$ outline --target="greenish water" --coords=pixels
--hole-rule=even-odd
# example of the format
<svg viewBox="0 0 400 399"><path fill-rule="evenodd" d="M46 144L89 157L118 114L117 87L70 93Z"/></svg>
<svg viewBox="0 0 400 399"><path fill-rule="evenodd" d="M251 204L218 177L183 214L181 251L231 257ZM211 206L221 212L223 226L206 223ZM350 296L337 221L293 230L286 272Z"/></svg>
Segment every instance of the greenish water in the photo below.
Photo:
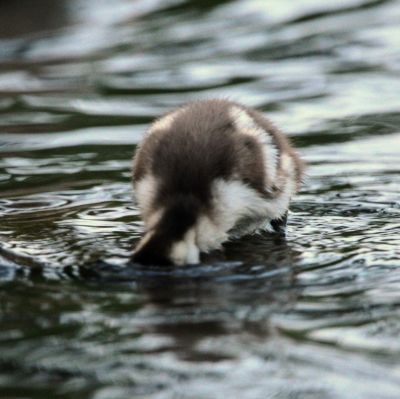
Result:
<svg viewBox="0 0 400 399"><path fill-rule="evenodd" d="M0 6L0 397L6 399L39 398L110 399L140 398L351 399L399 399L400 393L400 1L346 0L338 2L271 0L192 1L118 0L112 2L91 0L27 1L2 2ZM228 244L223 253L211 255L203 265L172 270L123 265L143 230L130 186L130 158L148 123L162 113L190 99L224 96L259 108L292 137L308 164L308 180L292 205L286 242L263 235Z"/></svg>

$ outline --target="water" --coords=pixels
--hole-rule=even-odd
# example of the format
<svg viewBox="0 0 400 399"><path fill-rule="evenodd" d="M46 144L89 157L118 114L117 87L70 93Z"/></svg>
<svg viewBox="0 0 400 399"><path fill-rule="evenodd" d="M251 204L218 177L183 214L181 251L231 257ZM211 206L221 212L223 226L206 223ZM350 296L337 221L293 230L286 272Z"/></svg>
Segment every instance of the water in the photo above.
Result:
<svg viewBox="0 0 400 399"><path fill-rule="evenodd" d="M152 1L41 0L33 7L30 1L2 2L0 11L0 398L62 398L87 399L160 398L393 399L400 398L400 161L400 1L349 0L326 2L312 0ZM307 182L293 204L286 242L264 235L228 244L224 253L211 255L203 265L172 270L123 265L143 230L138 211L131 200L130 167L132 153L147 124L155 117L189 99L224 96L261 109L292 138L309 165Z"/></svg>

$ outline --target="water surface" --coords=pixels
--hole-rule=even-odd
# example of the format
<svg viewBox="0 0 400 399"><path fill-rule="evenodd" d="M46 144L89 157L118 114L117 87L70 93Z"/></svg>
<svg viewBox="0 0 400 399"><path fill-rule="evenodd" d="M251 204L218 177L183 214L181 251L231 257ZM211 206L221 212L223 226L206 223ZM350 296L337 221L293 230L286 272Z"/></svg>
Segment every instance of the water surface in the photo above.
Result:
<svg viewBox="0 0 400 399"><path fill-rule="evenodd" d="M273 0L187 1L53 1L41 1L34 8L29 0L0 4L0 397L10 399L34 398L115 399L129 398L364 399L398 399L400 395L400 110L400 1L348 0L337 2ZM124 265L143 230L137 207L133 204L130 183L131 156L149 121L187 100L223 96L259 108L290 135L308 164L308 180L292 205L286 242L266 235L227 244L224 252L210 256L204 265L173 269L144 268Z"/></svg>

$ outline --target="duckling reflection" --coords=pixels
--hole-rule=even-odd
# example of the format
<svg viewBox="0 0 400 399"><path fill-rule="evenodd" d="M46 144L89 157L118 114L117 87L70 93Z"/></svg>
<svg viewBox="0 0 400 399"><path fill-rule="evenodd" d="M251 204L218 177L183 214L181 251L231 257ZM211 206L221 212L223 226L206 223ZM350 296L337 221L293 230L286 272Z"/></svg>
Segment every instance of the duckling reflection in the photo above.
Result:
<svg viewBox="0 0 400 399"><path fill-rule="evenodd" d="M136 287L147 295L146 304L141 310L141 316L148 320L144 328L144 333L158 337L169 344L162 347L159 351L172 353L182 359L197 362L216 362L234 359L237 355L238 345L244 345L248 340L266 342L273 338L277 332L271 319L275 314L288 311L295 306L301 289L295 287L295 266L298 255L285 241L273 242L260 235L248 237L239 243L231 243L225 247L224 253L218 252L208 255L207 261L213 264L189 265L183 269L168 268L168 273L162 273L159 278L154 276L136 282ZM248 254L244 263L232 262L227 259L237 259L237 253ZM273 254L269 259L268 265L257 262L265 258L265 245L270 249L269 254ZM161 272L167 269L158 267ZM153 274L157 268L151 268Z"/></svg>

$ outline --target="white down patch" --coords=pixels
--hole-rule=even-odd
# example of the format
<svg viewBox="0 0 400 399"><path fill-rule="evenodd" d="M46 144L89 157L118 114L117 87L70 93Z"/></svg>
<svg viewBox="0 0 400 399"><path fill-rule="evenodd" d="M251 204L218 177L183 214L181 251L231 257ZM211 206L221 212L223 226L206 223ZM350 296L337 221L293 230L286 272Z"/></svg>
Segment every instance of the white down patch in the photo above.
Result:
<svg viewBox="0 0 400 399"><path fill-rule="evenodd" d="M266 202L257 192L239 180L232 180L228 181L219 179L214 182L212 191L213 195L212 210L213 217L204 216L200 217L195 227L197 244L201 252L207 252L214 249L219 249L222 243L226 241L230 238L228 233L236 224L241 219L248 217L257 220L259 217L260 225L255 226L254 230L262 225L267 218Z"/></svg>
<svg viewBox="0 0 400 399"><path fill-rule="evenodd" d="M154 211L151 207L151 203L152 204L156 194L157 182L154 176L148 174L134 184L135 193L135 197L137 202L147 229L149 229L150 225L154 225L159 219L162 213Z"/></svg>
<svg viewBox="0 0 400 399"><path fill-rule="evenodd" d="M278 175L277 180L279 181L279 185L280 193L274 199L266 201L268 210L268 213L272 215L271 220L273 219L280 218L288 210L291 198L295 194L296 190L296 186L295 167L293 159L291 155L286 153L281 153L281 166Z"/></svg>
<svg viewBox="0 0 400 399"><path fill-rule="evenodd" d="M169 258L170 258L175 265L196 264L200 263L200 252L198 247L196 243L196 231L192 227L185 235L182 240L175 243L172 246Z"/></svg>
<svg viewBox="0 0 400 399"><path fill-rule="evenodd" d="M204 217L200 218L196 226L196 240L201 251L210 251L208 250L219 248L221 244L229 238L228 233L236 226L239 221L249 220L249 226L243 226L242 234L248 234L260 228L264 228L268 229L269 221L282 217L288 209L290 200L296 189L296 183L294 177L294 166L291 156L287 154L283 154L282 165L282 173L284 173L284 184L279 195L272 199L265 199L256 191L239 180L226 180L220 179L215 182L213 188L213 218ZM235 231L235 238L241 235L237 235Z"/></svg>
<svg viewBox="0 0 400 399"><path fill-rule="evenodd" d="M277 168L278 148L274 145L272 136L254 121L252 117L244 110L237 106L232 106L229 112L236 129L243 134L246 134L256 138L262 145L262 149L264 154L265 164L265 170L268 182L272 184L276 178Z"/></svg>
<svg viewBox="0 0 400 399"><path fill-rule="evenodd" d="M220 179L214 183L213 192L214 202L213 200L214 213L216 216L215 222L218 227L226 233L234 227L238 220L248 217L253 218L259 217L261 218L266 216L265 201L256 191L239 180L232 180L228 181Z"/></svg>

